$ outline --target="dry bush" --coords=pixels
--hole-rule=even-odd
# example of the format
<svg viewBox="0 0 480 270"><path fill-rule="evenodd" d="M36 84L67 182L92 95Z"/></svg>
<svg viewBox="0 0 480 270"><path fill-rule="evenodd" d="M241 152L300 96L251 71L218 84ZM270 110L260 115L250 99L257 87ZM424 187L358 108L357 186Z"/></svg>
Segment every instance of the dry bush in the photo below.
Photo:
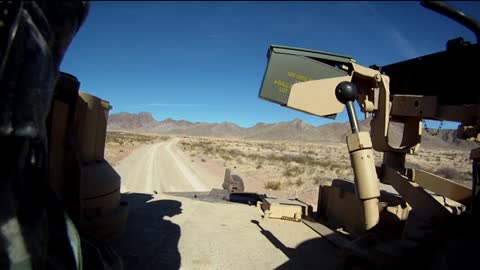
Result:
<svg viewBox="0 0 480 270"><path fill-rule="evenodd" d="M304 184L304 180L303 182L302 178L298 178L295 182L295 185L298 187Z"/></svg>
<svg viewBox="0 0 480 270"><path fill-rule="evenodd" d="M136 144L149 144L161 141L169 140L167 139L171 138L167 136L149 135L130 133L114 131L107 131L106 138L106 142L107 144L111 143L115 143L120 145L124 145L129 144L129 145Z"/></svg>
<svg viewBox="0 0 480 270"><path fill-rule="evenodd" d="M242 165L246 163L246 159L241 156L237 157L235 160L237 163Z"/></svg>
<svg viewBox="0 0 480 270"><path fill-rule="evenodd" d="M321 185L325 184L331 180L329 177L327 177L318 175L314 177L313 178L313 183L316 185L323 184Z"/></svg>
<svg viewBox="0 0 480 270"><path fill-rule="evenodd" d="M338 144L330 143L320 144L314 143L262 141L247 141L235 139L221 139L192 137L185 141L189 143L178 145L197 154L199 158L204 158L208 160L212 166L226 167L231 166L239 166L237 170L240 175L246 175L246 187L252 187L252 191L258 191L262 189L267 189L275 196L296 196L314 203L317 198L315 191L319 185L330 185L332 179L339 178L353 179L353 174L347 149L344 143ZM421 148L416 154L407 156L407 167L421 169L434 172L436 168L442 168L437 170L437 174L453 180L465 181L469 180L470 165L468 163L468 155L460 152L426 150ZM375 165L380 165L384 154L374 151ZM210 153L212 157L208 158L203 154ZM276 178L278 181L269 181Z"/></svg>
<svg viewBox="0 0 480 270"><path fill-rule="evenodd" d="M264 186L267 189L276 190L280 190L281 186L281 182L277 181L269 181L265 183Z"/></svg>
<svg viewBox="0 0 480 270"><path fill-rule="evenodd" d="M444 167L436 170L435 173L436 174L445 178L449 179L454 180L462 178L462 174L456 169L451 167Z"/></svg>
<svg viewBox="0 0 480 270"><path fill-rule="evenodd" d="M227 154L221 154L219 156L225 161L229 161L234 159L229 155Z"/></svg>
<svg viewBox="0 0 480 270"><path fill-rule="evenodd" d="M295 177L304 173L305 172L305 168L298 166L290 166L290 165L286 167L284 172L283 175L287 177Z"/></svg>

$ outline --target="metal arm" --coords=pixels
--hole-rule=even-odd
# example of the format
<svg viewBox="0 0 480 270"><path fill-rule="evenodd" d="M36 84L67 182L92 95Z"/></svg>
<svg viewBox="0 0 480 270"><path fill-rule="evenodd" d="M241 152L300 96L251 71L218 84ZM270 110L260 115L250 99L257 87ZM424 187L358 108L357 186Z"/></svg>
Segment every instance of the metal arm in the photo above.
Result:
<svg viewBox="0 0 480 270"><path fill-rule="evenodd" d="M441 1L421 1L421 5L431 10L441 14L448 17L453 20L459 23L475 33L476 37L478 43L480 39L480 25L477 21L460 11L453 8L449 6L445 3Z"/></svg>

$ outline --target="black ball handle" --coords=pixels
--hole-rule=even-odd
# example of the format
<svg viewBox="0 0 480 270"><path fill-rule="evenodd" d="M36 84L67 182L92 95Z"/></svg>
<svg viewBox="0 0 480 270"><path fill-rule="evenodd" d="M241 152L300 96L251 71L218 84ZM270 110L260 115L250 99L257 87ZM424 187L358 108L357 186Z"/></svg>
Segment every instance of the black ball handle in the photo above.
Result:
<svg viewBox="0 0 480 270"><path fill-rule="evenodd" d="M355 84L352 83L347 81L342 81L344 82L339 83L336 88L335 90L335 94L338 101L344 104L347 104L348 102L352 102L356 100L358 96L358 90Z"/></svg>

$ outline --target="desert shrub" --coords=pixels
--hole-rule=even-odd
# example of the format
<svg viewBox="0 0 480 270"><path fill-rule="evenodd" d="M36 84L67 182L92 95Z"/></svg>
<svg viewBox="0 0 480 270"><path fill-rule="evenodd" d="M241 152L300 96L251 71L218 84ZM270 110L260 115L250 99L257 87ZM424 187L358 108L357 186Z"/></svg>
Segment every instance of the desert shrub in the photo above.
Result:
<svg viewBox="0 0 480 270"><path fill-rule="evenodd" d="M303 182L302 178L299 178L295 181L295 185L299 187L300 186L304 184L304 180Z"/></svg>
<svg viewBox="0 0 480 270"><path fill-rule="evenodd" d="M302 167L298 166L287 166L284 171L283 175L287 177L295 177L304 173L305 171L306 170Z"/></svg>
<svg viewBox="0 0 480 270"><path fill-rule="evenodd" d="M221 154L218 155L225 161L229 161L234 159L230 156L231 155L221 153Z"/></svg>
<svg viewBox="0 0 480 270"><path fill-rule="evenodd" d="M205 146L203 149L203 153L207 155L211 155L215 153L215 151L213 147L209 146Z"/></svg>
<svg viewBox="0 0 480 270"><path fill-rule="evenodd" d="M440 176L444 177L448 179L454 180L458 180L463 177L462 176L461 173L454 168L450 167L444 167L436 170L435 173L436 174Z"/></svg>
<svg viewBox="0 0 480 270"><path fill-rule="evenodd" d="M330 181L330 178L324 176L318 175L312 178L313 182L315 185L324 184L329 181Z"/></svg>
<svg viewBox="0 0 480 270"><path fill-rule="evenodd" d="M206 162L206 160L202 158L201 161L202 162Z"/></svg>
<svg viewBox="0 0 480 270"><path fill-rule="evenodd" d="M288 186L293 186L295 184L292 180L288 179L283 183Z"/></svg>
<svg viewBox="0 0 480 270"><path fill-rule="evenodd" d="M281 182L277 181L269 181L265 183L264 186L267 189L276 190L280 190L281 186Z"/></svg>
<svg viewBox="0 0 480 270"><path fill-rule="evenodd" d="M244 158L241 156L240 156L235 159L238 164L245 164L246 161L245 158Z"/></svg>
<svg viewBox="0 0 480 270"><path fill-rule="evenodd" d="M128 144L136 144L134 143L148 144L159 141L162 141L170 139L170 137L166 136L159 137L159 136L152 135L148 135L129 133L120 132L112 131L107 131L106 138L106 143L117 143L121 145Z"/></svg>
<svg viewBox="0 0 480 270"><path fill-rule="evenodd" d="M313 157L306 155L301 155L287 154L285 155L279 156L275 156L274 158L285 163L294 162L298 163L299 164L304 164L306 165L315 163L315 159Z"/></svg>
<svg viewBox="0 0 480 270"><path fill-rule="evenodd" d="M228 149L230 150L226 150L226 154L227 153L232 156L236 157L245 156L245 155L246 154L241 151L237 149Z"/></svg>
<svg viewBox="0 0 480 270"><path fill-rule="evenodd" d="M262 168L262 165L260 164L256 166L256 168L257 170Z"/></svg>
<svg viewBox="0 0 480 270"><path fill-rule="evenodd" d="M422 168L419 164L411 162L406 161L408 162L406 162L406 166L407 168L416 169L422 169Z"/></svg>

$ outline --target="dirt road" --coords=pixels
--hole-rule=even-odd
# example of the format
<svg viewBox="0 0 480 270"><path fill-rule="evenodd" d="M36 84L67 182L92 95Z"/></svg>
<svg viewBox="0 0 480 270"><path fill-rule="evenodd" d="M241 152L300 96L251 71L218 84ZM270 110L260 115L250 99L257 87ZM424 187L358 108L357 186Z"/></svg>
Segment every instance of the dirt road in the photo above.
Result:
<svg viewBox="0 0 480 270"><path fill-rule="evenodd" d="M208 176L201 175L197 172L192 170L187 164L184 157L179 153L175 146L179 138L173 140L151 145L145 145L135 151L121 162L115 169L122 177L122 187L121 192L135 192L151 194L155 193L168 192L208 191L212 189L212 182L219 182L220 178L215 181L211 179L206 179Z"/></svg>
<svg viewBox="0 0 480 270"><path fill-rule="evenodd" d="M223 175L213 174L202 167L203 163L191 163L186 155L181 153L176 147L177 138L170 141L144 146L134 151L115 168L122 178L122 200L127 201L129 206L129 215L125 233L111 244L122 258L125 269L145 270L150 269L185 270L238 269L333 269L336 251L330 243L302 223L261 218L263 212L257 207L228 202L218 199L202 199L201 195L213 188L221 188Z"/></svg>

